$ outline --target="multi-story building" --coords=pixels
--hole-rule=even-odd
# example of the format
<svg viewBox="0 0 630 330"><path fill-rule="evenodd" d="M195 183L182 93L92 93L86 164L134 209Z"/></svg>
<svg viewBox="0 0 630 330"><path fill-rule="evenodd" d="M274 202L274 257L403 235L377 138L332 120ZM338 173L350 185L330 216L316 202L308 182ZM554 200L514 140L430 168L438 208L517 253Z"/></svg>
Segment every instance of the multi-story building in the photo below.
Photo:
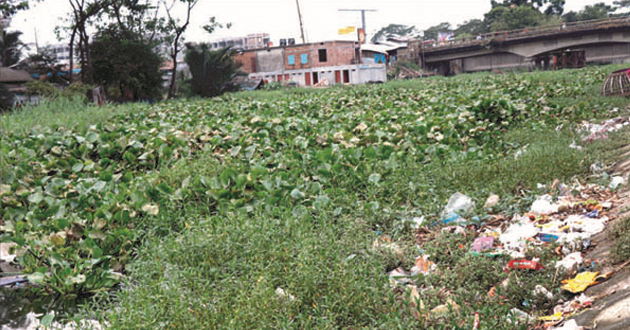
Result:
<svg viewBox="0 0 630 330"><path fill-rule="evenodd" d="M363 64L361 60L361 53L360 44L355 41L328 41L322 42L290 45L247 50L242 50L235 59L243 64L241 69L249 74L250 78L256 78L271 81L293 83L300 86L324 85L337 83L344 84L356 84L370 82L381 82L386 81L386 69L384 64Z"/></svg>
<svg viewBox="0 0 630 330"><path fill-rule="evenodd" d="M57 44L52 44L45 47L46 49L50 51L53 56L55 56L56 61L58 64L69 65L70 55L70 49L68 43L59 43ZM78 65L78 58L75 53L74 60L74 65Z"/></svg>
<svg viewBox="0 0 630 330"><path fill-rule="evenodd" d="M245 37L223 38L219 39L209 42L209 43L213 49L217 49L230 47L237 50L257 49L267 47L271 45L270 38L268 33L257 33L253 34L249 34Z"/></svg>

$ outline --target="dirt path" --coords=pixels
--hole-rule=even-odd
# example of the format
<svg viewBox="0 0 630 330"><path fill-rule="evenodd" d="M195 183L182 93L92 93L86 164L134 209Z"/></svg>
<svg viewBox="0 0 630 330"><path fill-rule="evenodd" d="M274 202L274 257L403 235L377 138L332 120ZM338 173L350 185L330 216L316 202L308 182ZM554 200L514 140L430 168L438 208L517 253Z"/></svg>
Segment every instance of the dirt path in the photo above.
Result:
<svg viewBox="0 0 630 330"><path fill-rule="evenodd" d="M626 265L620 269L610 278L602 283L589 288L584 292L587 296L596 298L592 307L586 310L574 318L579 326L583 326L586 329L611 330L625 330L630 329L630 265ZM619 200L612 213L616 218L607 225L607 230L594 236L591 241L597 246L584 257L588 259L604 264L603 272L620 268L620 265L610 265L610 253L613 242L608 237L608 233L614 222L630 216L630 190L626 187L621 191ZM630 172L630 145L623 148L624 153L619 162L613 166L613 175L627 177Z"/></svg>

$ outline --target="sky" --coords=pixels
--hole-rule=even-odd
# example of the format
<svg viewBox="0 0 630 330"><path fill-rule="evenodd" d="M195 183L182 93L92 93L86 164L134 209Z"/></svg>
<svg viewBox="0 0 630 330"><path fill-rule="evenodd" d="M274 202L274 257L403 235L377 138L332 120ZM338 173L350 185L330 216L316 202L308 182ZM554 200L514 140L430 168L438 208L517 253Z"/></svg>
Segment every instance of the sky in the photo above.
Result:
<svg viewBox="0 0 630 330"><path fill-rule="evenodd" d="M490 0L361 0L299 0L307 42L342 39L337 33L339 27L361 26L361 12L340 12L339 9L374 9L374 12L366 12L366 22L368 38L381 28L392 23L416 26L420 31L446 21L455 26L471 19L482 19L484 14L490 10ZM293 38L300 42L300 32L296 0L200 0L192 12L190 28L186 33L186 40L201 42L224 37L238 37L253 33L269 33L272 41L277 45L280 38ZM34 44L37 35L38 46L59 43L54 32L55 26L63 24L62 18L68 16L70 9L69 0L44 0L32 6L30 10L18 13L12 20L11 28L24 32L21 38L25 43ZM218 22L233 24L230 29L220 29L211 35L201 29L211 16L215 16ZM581 10L584 6L600 2L612 4L612 0L601 1L587 0L566 0L565 12ZM183 19L184 12L178 12Z"/></svg>

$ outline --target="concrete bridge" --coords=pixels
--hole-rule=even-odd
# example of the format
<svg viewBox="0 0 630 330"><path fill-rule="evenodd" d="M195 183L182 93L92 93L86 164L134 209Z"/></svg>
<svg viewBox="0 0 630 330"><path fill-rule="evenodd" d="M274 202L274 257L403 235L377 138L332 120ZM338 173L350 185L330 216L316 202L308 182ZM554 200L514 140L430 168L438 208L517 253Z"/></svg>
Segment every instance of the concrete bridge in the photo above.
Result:
<svg viewBox="0 0 630 330"><path fill-rule="evenodd" d="M575 57L576 66L587 64L602 64L630 62L630 18L605 20L580 22L568 24L494 33L480 36L473 40L450 43L433 47L422 47L419 42L410 44L410 55L427 70L446 75L468 72L518 69L551 68L560 56L564 56L568 53Z"/></svg>

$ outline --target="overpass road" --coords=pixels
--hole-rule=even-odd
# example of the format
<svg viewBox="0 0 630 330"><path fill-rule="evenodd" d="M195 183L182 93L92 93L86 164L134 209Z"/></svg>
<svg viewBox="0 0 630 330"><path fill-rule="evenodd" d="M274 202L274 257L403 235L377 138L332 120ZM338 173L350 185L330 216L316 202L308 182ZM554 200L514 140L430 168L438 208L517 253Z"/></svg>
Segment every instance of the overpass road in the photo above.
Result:
<svg viewBox="0 0 630 330"><path fill-rule="evenodd" d="M420 42L411 42L409 46L410 55L427 70L434 71L439 74L448 75L467 72L519 69L549 68L558 65L558 59L562 57L564 66L568 63L574 67L586 64L604 64L630 62L630 18L579 22L557 26L550 26L519 30L499 32L480 36L472 40L445 44L434 47L422 47Z"/></svg>

